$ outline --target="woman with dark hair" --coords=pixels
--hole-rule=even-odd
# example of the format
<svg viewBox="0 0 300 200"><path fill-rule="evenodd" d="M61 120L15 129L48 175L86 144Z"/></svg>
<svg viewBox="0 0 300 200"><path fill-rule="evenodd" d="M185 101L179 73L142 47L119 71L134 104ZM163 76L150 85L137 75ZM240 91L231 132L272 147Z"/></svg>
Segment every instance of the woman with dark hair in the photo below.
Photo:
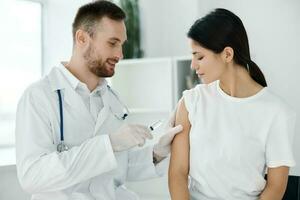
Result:
<svg viewBox="0 0 300 200"><path fill-rule="evenodd" d="M177 135L173 142L169 173L169 187L172 200L198 199L203 200L278 200L283 198L287 183L289 168L295 165L291 146L295 126L296 114L282 99L270 91L263 74L255 62L251 60L247 35L242 22L236 15L225 9L216 9L193 24L188 33L193 56L191 65L203 83L190 90L185 91L177 109L176 124L183 124L184 130ZM267 180L263 179L267 171Z"/></svg>

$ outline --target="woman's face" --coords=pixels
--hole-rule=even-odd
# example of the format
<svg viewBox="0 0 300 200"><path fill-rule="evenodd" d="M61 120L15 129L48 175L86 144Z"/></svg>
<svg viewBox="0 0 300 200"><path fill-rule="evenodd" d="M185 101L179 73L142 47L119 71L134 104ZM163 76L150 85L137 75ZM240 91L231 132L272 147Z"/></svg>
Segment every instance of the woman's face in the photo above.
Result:
<svg viewBox="0 0 300 200"><path fill-rule="evenodd" d="M202 47L199 43L191 39L190 40L190 44L192 51L192 55L193 55L192 59L191 68L195 70L202 83L208 84L216 80L219 80L222 74L224 73L225 69L225 63L222 58L222 53L218 54L217 54L210 50Z"/></svg>

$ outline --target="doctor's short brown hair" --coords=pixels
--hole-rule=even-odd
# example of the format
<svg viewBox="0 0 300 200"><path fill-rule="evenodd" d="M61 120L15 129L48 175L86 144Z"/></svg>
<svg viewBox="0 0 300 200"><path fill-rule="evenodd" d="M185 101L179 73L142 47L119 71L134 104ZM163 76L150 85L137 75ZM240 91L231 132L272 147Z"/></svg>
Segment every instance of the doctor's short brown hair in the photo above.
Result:
<svg viewBox="0 0 300 200"><path fill-rule="evenodd" d="M125 12L119 7L115 4L109 1L103 0L98 0L84 5L79 8L76 15L73 23L72 26L73 41L75 44L75 36L77 29L81 29L87 32L92 38L95 32L95 28L97 24L103 17L107 17L116 21L125 20L126 16Z"/></svg>

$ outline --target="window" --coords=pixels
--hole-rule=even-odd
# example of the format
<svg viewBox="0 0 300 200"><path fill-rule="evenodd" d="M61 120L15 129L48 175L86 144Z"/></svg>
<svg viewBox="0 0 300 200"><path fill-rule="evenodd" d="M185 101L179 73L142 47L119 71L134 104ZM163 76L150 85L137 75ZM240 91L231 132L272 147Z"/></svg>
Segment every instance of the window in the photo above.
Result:
<svg viewBox="0 0 300 200"><path fill-rule="evenodd" d="M15 138L15 114L18 101L26 87L31 83L39 79L41 75L42 69L42 5L38 2L19 0L1 0L0 5L0 45L1 43L0 50L0 147L13 146Z"/></svg>

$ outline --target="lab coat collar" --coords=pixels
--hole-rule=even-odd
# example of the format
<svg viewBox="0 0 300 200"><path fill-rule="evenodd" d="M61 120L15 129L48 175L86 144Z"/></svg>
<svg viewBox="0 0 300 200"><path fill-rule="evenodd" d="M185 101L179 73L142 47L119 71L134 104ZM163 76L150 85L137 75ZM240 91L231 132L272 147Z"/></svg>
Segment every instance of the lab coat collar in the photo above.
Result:
<svg viewBox="0 0 300 200"><path fill-rule="evenodd" d="M81 83L72 73L71 74L61 62L58 67L54 67L51 71L48 76L49 77L52 91L55 91L59 89L63 89L71 87L74 91L77 88L79 83ZM108 83L107 83L106 79L101 79L98 84L94 91L96 92L100 92L102 96L107 90ZM67 78L67 82L66 80Z"/></svg>
<svg viewBox="0 0 300 200"><path fill-rule="evenodd" d="M60 69L62 73L71 85L74 90L78 89L77 88L77 87L82 86L87 88L87 85L84 83L83 83L70 72L65 66L66 62L61 62L58 68ZM92 92L96 93L100 93L100 95L103 95L107 88L107 81L104 79L100 79L98 84L96 88Z"/></svg>
<svg viewBox="0 0 300 200"><path fill-rule="evenodd" d="M94 120L81 98L79 94L71 87L71 85L66 79L58 67L54 67L48 75L48 79L50 83L52 92L56 92L58 90L62 90L63 103L68 105L73 109L78 111L78 113L85 118L90 121L94 121Z"/></svg>
<svg viewBox="0 0 300 200"><path fill-rule="evenodd" d="M59 66L58 67L59 69L71 85L71 87L75 90L78 85L80 82L65 66L63 65L67 62L61 62Z"/></svg>
<svg viewBox="0 0 300 200"><path fill-rule="evenodd" d="M51 87L52 91L55 92L59 89L64 91L63 92L63 101L74 109L79 111L84 117L90 120L94 121L94 120L90 113L84 104L80 96L73 88L69 82L58 67L54 67L49 74L48 77ZM95 131L97 131L100 127L104 121L106 119L109 112L109 101L107 83L104 79L104 81L99 87L99 91L100 91L103 98L104 107L105 108L101 110L99 115L102 116L100 120L98 119L96 124Z"/></svg>
<svg viewBox="0 0 300 200"><path fill-rule="evenodd" d="M51 88L51 91L55 91L67 88L71 88L70 83L66 81L64 76L63 75L60 71L58 67L54 67L47 76L49 80Z"/></svg>

